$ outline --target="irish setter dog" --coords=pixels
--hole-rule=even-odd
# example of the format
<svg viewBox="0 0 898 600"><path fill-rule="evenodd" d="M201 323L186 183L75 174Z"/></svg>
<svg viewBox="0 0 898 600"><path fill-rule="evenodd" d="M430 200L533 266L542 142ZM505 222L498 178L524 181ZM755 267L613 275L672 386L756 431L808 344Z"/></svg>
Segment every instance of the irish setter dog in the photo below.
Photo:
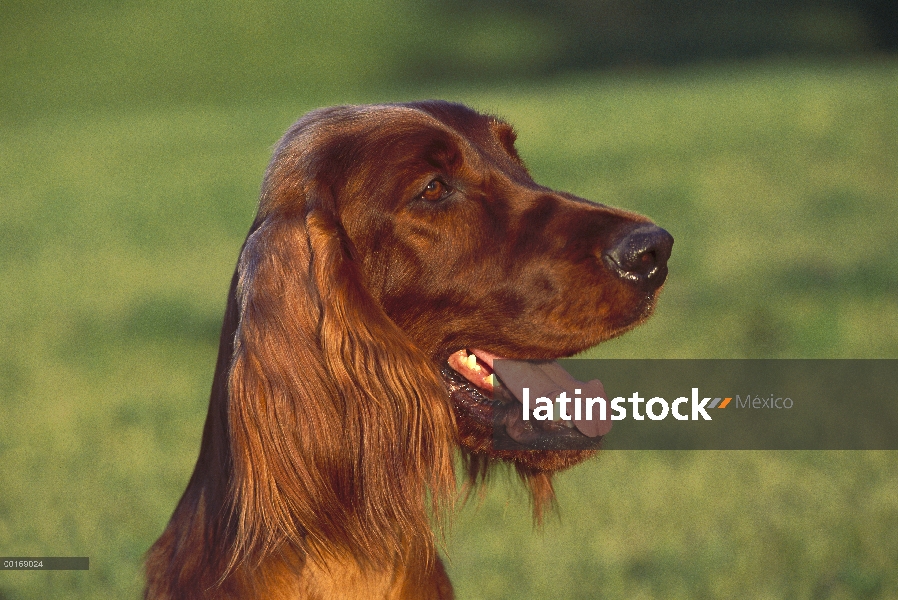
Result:
<svg viewBox="0 0 898 600"><path fill-rule="evenodd" d="M453 591L435 548L435 536L458 493L454 467L457 456L470 484L478 484L495 463L510 462L530 490L536 515L553 500L551 474L588 458L594 450L495 450L492 428L512 425L510 401L492 398L491 367L494 358L549 360L572 355L630 329L650 316L665 276L673 239L644 217L536 185L516 151L514 130L507 123L455 103L431 101L406 104L336 107L313 111L295 123L280 141L264 176L257 216L242 249L228 297L211 396L198 463L167 528L148 553L146 599L448 599ZM551 423L529 431L530 438L600 436L602 426L589 433Z"/></svg>

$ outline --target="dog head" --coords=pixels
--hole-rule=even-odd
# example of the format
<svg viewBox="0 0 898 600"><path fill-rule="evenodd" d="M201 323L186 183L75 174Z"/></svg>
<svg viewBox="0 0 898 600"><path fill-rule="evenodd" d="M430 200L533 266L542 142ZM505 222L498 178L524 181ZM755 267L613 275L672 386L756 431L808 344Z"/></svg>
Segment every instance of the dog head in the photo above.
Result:
<svg viewBox="0 0 898 600"><path fill-rule="evenodd" d="M515 148L515 133L509 124L454 103L422 102L397 105L335 107L311 112L294 125L277 146L263 183L258 216L240 258L237 295L239 318L229 382L229 416L235 466L234 495L241 540L272 534L258 516L275 514L285 537L302 538L307 546L325 538L352 549L405 544L394 531L400 522L406 531L427 529L424 504L427 489L436 501L455 492L451 449L460 442L471 479L476 480L497 460L511 461L530 486L538 509L552 497L550 474L589 457L591 450L496 451L491 444L496 412L504 409L486 378L492 358L551 359L570 356L633 328L650 315L665 277L673 238L644 217L549 189L534 182ZM539 432L546 436L577 436L579 432L558 426ZM457 368L459 356L479 356L469 370Z"/></svg>

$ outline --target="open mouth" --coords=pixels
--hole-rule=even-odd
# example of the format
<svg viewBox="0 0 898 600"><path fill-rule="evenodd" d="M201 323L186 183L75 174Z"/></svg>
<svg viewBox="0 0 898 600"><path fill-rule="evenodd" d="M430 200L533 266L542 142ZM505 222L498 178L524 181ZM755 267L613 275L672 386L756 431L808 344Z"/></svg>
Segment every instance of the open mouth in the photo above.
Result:
<svg viewBox="0 0 898 600"><path fill-rule="evenodd" d="M498 379L493 369L495 360L500 357L484 351L473 349L463 349L450 355L447 361L448 365L476 388L481 391L483 395L492 398L495 392L498 383Z"/></svg>
<svg viewBox="0 0 898 600"><path fill-rule="evenodd" d="M532 361L510 360L480 349L462 349L451 354L441 367L443 378L458 411L485 426L493 427L494 443L510 438L510 442L529 449L573 449L596 448L611 426L610 419L601 420L597 410L587 415L582 405L574 411L574 399L579 403L587 397L606 397L600 381L579 382L554 361ZM527 398L530 411L534 409L535 399L545 397L553 400L562 395L566 395L565 409L553 409L551 418L539 418L526 410L523 401Z"/></svg>

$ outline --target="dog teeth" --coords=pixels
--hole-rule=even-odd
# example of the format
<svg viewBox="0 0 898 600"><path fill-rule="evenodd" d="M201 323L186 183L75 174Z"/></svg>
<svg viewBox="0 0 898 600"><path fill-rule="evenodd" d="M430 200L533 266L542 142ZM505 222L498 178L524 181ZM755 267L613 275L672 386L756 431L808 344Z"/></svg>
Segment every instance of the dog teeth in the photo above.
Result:
<svg viewBox="0 0 898 600"><path fill-rule="evenodd" d="M486 384L490 386L495 386L496 382L495 375L491 373L485 380Z"/></svg>
<svg viewBox="0 0 898 600"><path fill-rule="evenodd" d="M474 354L470 354L464 359L467 367L468 368L476 372L482 368L477 364L477 359Z"/></svg>

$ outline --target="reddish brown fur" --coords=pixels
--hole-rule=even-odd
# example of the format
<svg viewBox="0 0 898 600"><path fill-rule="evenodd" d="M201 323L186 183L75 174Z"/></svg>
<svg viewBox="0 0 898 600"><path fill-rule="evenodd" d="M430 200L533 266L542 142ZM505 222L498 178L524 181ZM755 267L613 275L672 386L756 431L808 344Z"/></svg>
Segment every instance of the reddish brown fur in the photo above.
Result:
<svg viewBox="0 0 898 600"><path fill-rule="evenodd" d="M488 415L477 415L448 395L438 368L451 351L475 346L510 358L552 358L574 354L630 328L650 314L655 297L623 284L596 261L596 256L621 229L646 219L535 185L513 147L515 134L509 125L455 104L430 102L407 105L332 108L310 113L290 129L276 149L263 184L258 215L243 248L230 291L201 451L193 476L169 524L147 557L147 598L452 598L451 587L436 553L429 519L450 510L456 492L452 453L460 446L469 478L476 484L498 460L510 461L530 486L537 514L552 500L551 474L589 457L591 451L494 451ZM441 203L421 200L421 190L437 176L456 192Z"/></svg>

